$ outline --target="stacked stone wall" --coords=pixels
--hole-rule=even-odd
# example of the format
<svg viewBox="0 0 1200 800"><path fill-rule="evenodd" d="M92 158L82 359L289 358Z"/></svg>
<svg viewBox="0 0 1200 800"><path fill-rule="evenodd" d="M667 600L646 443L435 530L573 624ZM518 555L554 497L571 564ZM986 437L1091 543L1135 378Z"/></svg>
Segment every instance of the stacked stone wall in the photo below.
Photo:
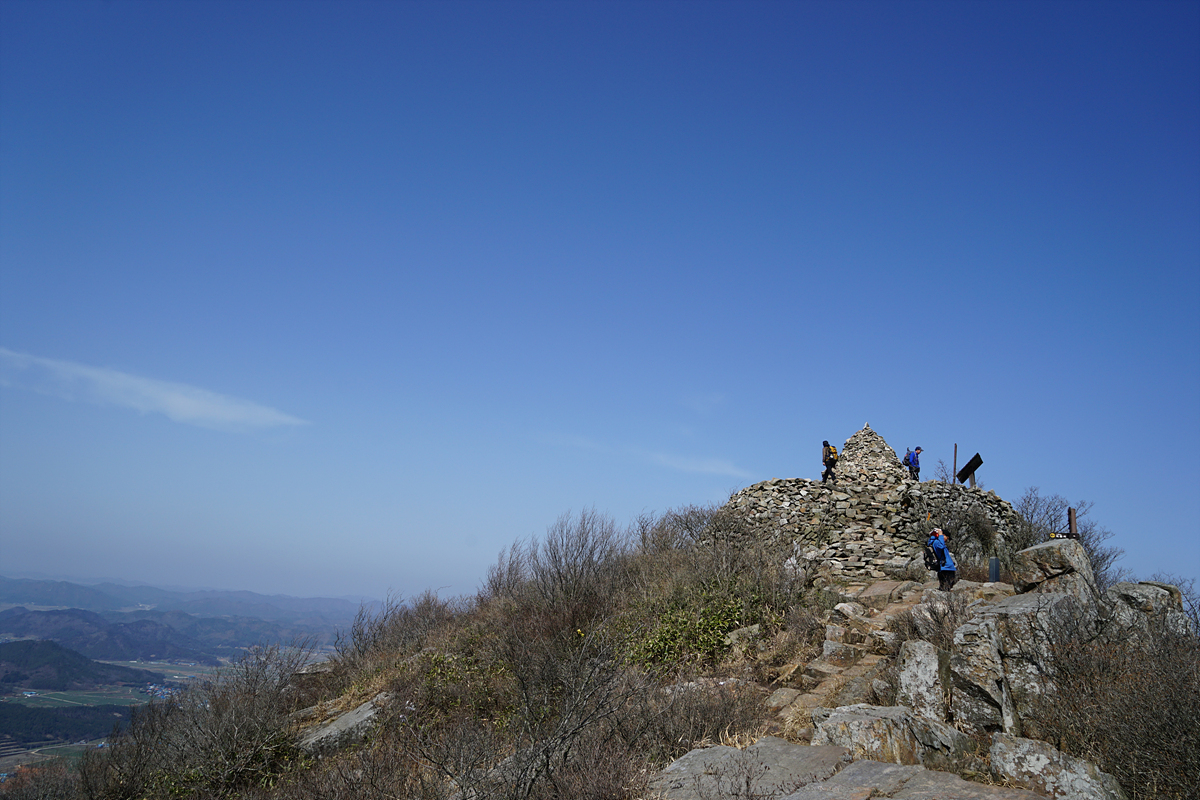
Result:
<svg viewBox="0 0 1200 800"><path fill-rule="evenodd" d="M811 571L835 579L853 580L903 576L914 562L921 565L921 548L931 527L950 516L984 518L999 537L998 545L1018 521L1012 506L990 491L937 481L912 482L891 447L867 425L847 440L835 472L836 482L828 484L803 478L766 480L735 493L725 508L745 524L738 527L739 534L789 552ZM957 553L969 543L951 541L951 550ZM992 553L970 552L969 557L982 557Z"/></svg>

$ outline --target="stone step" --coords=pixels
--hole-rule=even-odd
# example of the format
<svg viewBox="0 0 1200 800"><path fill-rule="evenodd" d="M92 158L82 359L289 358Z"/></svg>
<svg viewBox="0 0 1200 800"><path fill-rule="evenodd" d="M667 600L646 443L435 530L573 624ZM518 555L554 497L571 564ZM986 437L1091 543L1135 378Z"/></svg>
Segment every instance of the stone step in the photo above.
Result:
<svg viewBox="0 0 1200 800"><path fill-rule="evenodd" d="M773 681L774 684L783 684L789 682L795 675L797 670L801 668L802 664L796 663L789 663L780 667L777 677Z"/></svg>
<svg viewBox="0 0 1200 800"><path fill-rule="evenodd" d="M810 678L817 680L818 682L840 674L842 670L840 667L818 660L809 663L805 668L804 675Z"/></svg>
<svg viewBox="0 0 1200 800"><path fill-rule="evenodd" d="M765 703L770 710L779 710L785 708L797 699L801 694L800 690L789 688L779 688L766 699Z"/></svg>
<svg viewBox="0 0 1200 800"><path fill-rule="evenodd" d="M826 640L823 645L822 661L837 667L843 668L851 666L868 654L868 648L863 645L853 644Z"/></svg>

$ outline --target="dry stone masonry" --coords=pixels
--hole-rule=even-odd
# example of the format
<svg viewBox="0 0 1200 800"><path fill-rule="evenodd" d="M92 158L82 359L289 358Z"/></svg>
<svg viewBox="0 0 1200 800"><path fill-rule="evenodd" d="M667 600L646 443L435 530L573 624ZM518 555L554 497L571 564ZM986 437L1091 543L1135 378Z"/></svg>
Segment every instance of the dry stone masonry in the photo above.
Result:
<svg viewBox="0 0 1200 800"><path fill-rule="evenodd" d="M803 478L766 480L741 490L732 497L725 508L745 522L744 536L792 551L795 565L811 575L838 582L875 580L888 577L904 577L912 566L920 566L920 551L934 520L952 510L956 515L980 515L1002 538L1017 525L1017 517L1011 505L990 491L932 480L920 482L910 480L895 451L868 424L846 441L834 474L837 481L827 484Z"/></svg>

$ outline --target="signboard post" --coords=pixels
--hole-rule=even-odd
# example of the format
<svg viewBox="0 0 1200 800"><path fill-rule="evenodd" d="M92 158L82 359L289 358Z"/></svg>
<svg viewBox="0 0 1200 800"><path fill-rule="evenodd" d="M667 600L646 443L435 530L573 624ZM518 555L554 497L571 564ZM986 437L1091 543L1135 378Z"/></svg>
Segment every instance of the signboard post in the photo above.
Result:
<svg viewBox="0 0 1200 800"><path fill-rule="evenodd" d="M975 471L982 465L983 461L979 453L976 453L956 475L957 481L961 483L968 481L973 489L976 485L975 478Z"/></svg>

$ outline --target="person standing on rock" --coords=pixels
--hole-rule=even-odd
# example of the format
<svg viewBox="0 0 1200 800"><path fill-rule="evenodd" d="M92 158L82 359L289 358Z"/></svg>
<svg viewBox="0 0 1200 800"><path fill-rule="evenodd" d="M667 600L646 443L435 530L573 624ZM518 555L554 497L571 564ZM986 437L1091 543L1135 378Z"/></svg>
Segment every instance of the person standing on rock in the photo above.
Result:
<svg viewBox="0 0 1200 800"><path fill-rule="evenodd" d="M939 590L949 592L957 581L956 565L946 543L946 537L941 528L935 528L930 534L928 544L933 550L937 558L939 567L938 571L939 585Z"/></svg>
<svg viewBox="0 0 1200 800"><path fill-rule="evenodd" d="M920 469L919 460L919 454L924 451L919 445L915 450L908 451L902 462L904 466L908 468L910 476L914 481L919 481L919 473Z"/></svg>
<svg viewBox="0 0 1200 800"><path fill-rule="evenodd" d="M825 468L822 477L822 483L833 477L833 471L838 459L838 454L836 448L829 443L828 440L823 441L822 462Z"/></svg>

